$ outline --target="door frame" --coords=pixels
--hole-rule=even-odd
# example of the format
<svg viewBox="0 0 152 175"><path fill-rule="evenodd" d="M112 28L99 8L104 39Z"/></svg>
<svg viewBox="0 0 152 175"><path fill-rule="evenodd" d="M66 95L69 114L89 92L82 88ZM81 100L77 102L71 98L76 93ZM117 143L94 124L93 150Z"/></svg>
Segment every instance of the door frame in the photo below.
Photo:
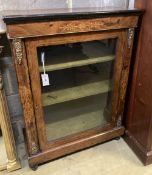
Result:
<svg viewBox="0 0 152 175"><path fill-rule="evenodd" d="M94 137L100 134L113 128L117 127L117 123L120 118L120 114L119 114L121 106L120 105L120 100L121 92L123 91L121 85L123 65L126 53L126 42L128 34L127 29L123 29L119 30L103 31L84 33L68 34L63 35L59 35L47 36L36 38L29 38L25 39L25 46L27 57L27 61L31 86L31 90L33 99L34 113L35 113L36 125L40 150L45 151L49 149L53 149L66 144L77 142L81 139L84 139ZM62 139L57 141L53 141L49 143L46 136L43 110L41 96L41 82L39 73L39 69L37 51L37 47L52 45L56 45L81 42L97 40L112 39L117 37L117 44L115 64L114 79L114 84L112 100L112 123L103 128L92 129L88 131L76 134L72 136L68 136L64 139Z"/></svg>

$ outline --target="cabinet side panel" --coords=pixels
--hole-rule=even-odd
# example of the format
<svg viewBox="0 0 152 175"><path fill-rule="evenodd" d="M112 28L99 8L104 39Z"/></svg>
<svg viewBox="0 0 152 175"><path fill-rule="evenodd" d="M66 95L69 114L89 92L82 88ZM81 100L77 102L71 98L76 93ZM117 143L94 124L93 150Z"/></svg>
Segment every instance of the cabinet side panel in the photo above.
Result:
<svg viewBox="0 0 152 175"><path fill-rule="evenodd" d="M119 114L122 115L123 115L124 110L124 106L126 98L125 99L126 95L126 92L128 83L128 79L130 67L132 51L133 47L134 35L134 31L135 29L133 28L129 28L131 29L127 29L124 31L122 31L122 34L124 38L125 43L123 53L124 51L123 56L123 61L122 65L123 64L121 76L120 89L119 105L118 110L119 108ZM128 43L128 37L130 40ZM128 46L129 42L130 42L130 46Z"/></svg>
<svg viewBox="0 0 152 175"><path fill-rule="evenodd" d="M119 119L119 110L118 106L121 88L120 85L121 78L121 74L123 66L123 56L125 44L125 35L123 35L123 32L120 32L118 38L117 42L119 43L117 43L116 58L115 68L114 77L114 87L112 101L112 114L113 118L114 126L118 124L119 125L121 125L121 116ZM119 120L120 122L117 121Z"/></svg>
<svg viewBox="0 0 152 175"><path fill-rule="evenodd" d="M27 65L25 49L24 42L21 40L13 40L11 43L12 48L13 52L13 56L16 70L19 87L19 92L21 100L22 105L23 107L24 117L26 128L27 139L28 145L28 151L31 156L39 151L36 128L35 123L35 117L33 109L33 103L31 90L30 85L30 81L28 71L28 65ZM20 52L21 63L17 62L17 58L19 58L19 50Z"/></svg>
<svg viewBox="0 0 152 175"><path fill-rule="evenodd" d="M42 105L41 96L41 84L39 72L38 57L37 52L37 48L33 42L29 41L30 42L26 42L27 59L31 82L31 88L33 95L33 105L35 113L36 121L37 130L39 141L40 147L42 151L45 147L47 141L46 137L45 128L44 117ZM38 42L37 40L36 44Z"/></svg>

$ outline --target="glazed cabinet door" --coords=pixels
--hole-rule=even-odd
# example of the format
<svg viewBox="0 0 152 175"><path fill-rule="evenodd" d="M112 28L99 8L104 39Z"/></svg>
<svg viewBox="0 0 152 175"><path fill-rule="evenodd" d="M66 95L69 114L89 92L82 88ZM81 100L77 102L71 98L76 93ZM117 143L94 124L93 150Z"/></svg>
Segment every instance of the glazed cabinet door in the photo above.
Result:
<svg viewBox="0 0 152 175"><path fill-rule="evenodd" d="M26 39L25 42L30 80L33 99L37 130L40 149L44 151L56 147L85 139L88 141L83 143L89 146L88 138L93 139L95 135L100 134L104 131L121 126L121 115L123 111L123 106L128 76L131 49L132 43L128 46L128 29L111 31L83 33L62 35L50 36L30 39ZM92 144L99 143L101 139L95 140L95 138L92 142Z"/></svg>

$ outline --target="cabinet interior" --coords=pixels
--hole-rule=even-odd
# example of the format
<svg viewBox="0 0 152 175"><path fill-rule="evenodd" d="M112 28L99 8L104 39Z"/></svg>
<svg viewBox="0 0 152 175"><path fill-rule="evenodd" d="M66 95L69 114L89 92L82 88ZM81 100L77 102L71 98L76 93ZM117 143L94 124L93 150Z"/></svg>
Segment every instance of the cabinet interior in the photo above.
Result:
<svg viewBox="0 0 152 175"><path fill-rule="evenodd" d="M98 127L102 127L111 122L111 111L113 83L113 78L115 61L116 39L110 39L108 40L98 41L93 41L78 43L58 45L56 46L40 47L37 49L38 53L38 58L40 75L45 73L49 75L50 86L43 86L41 81L42 99L42 104L44 111L44 115L46 127L46 131L47 139L51 141L65 137L74 134ZM42 53L45 53L44 66L42 63Z"/></svg>

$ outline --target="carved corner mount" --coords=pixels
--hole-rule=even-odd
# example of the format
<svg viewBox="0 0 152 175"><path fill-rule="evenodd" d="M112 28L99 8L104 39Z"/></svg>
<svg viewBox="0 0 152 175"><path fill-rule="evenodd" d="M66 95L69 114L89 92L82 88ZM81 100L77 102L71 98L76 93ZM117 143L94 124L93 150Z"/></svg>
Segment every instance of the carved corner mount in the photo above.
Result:
<svg viewBox="0 0 152 175"><path fill-rule="evenodd" d="M39 150L36 144L33 142L32 145L32 155L34 155L39 152L37 151Z"/></svg>
<svg viewBox="0 0 152 175"><path fill-rule="evenodd" d="M22 50L23 52L22 45L22 40L18 38L17 38L13 40L13 45L15 52L16 59L14 60L16 60L16 64L19 64L19 66L22 62L23 54Z"/></svg>
<svg viewBox="0 0 152 175"><path fill-rule="evenodd" d="M130 50L134 36L134 33L135 29L133 28L129 28L128 31L128 47Z"/></svg>
<svg viewBox="0 0 152 175"><path fill-rule="evenodd" d="M120 114L117 121L117 127L123 126L122 125L122 116Z"/></svg>

